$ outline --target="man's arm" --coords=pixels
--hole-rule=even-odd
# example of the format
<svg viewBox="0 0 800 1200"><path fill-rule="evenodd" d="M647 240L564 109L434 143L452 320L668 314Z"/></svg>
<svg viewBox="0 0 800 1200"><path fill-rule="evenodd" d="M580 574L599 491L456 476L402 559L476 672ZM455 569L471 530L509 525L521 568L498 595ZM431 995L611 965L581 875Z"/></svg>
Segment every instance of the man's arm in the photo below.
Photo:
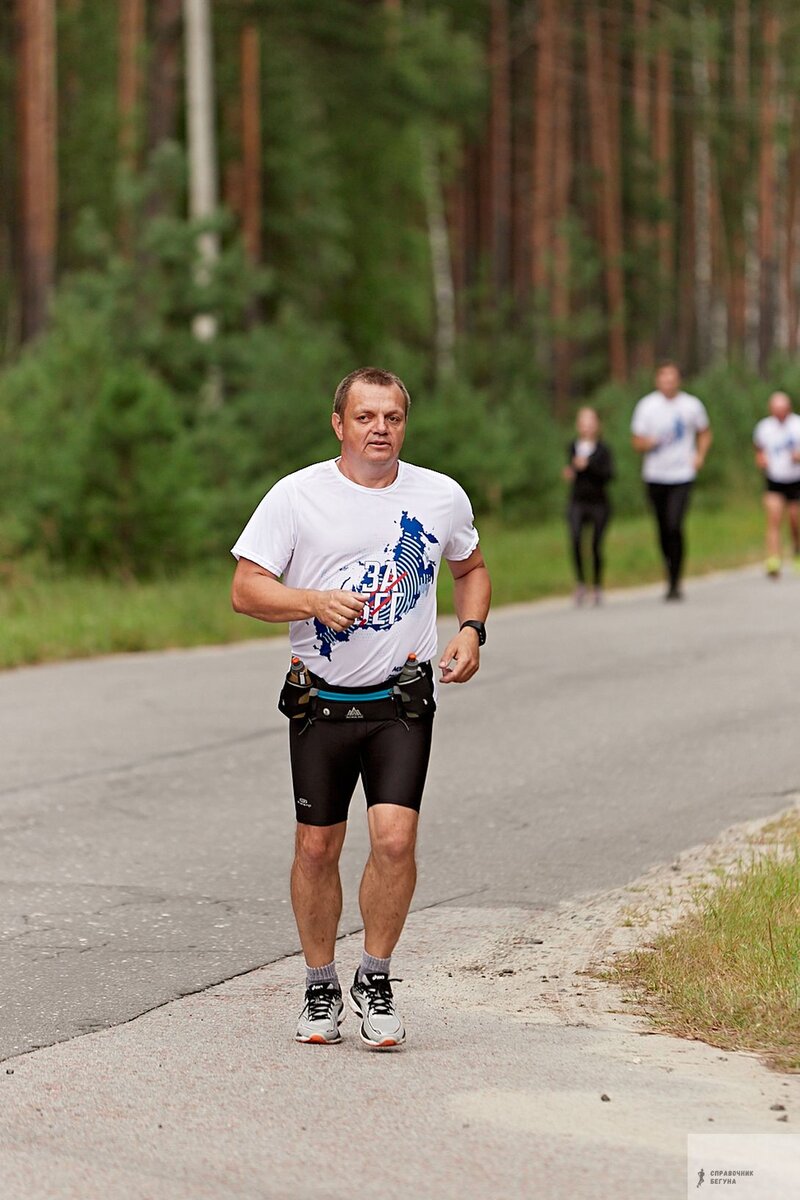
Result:
<svg viewBox="0 0 800 1200"><path fill-rule="evenodd" d="M709 449L712 443L713 437L710 425L698 432L696 441L695 464L695 470L699 471L704 464Z"/></svg>
<svg viewBox="0 0 800 1200"><path fill-rule="evenodd" d="M637 452L644 454L656 449L660 444L658 438L633 434L631 440L633 449Z"/></svg>
<svg viewBox="0 0 800 1200"><path fill-rule="evenodd" d="M235 611L266 622L284 622L316 618L324 625L339 633L348 627L363 613L364 601L354 592L333 590L329 591L288 588L272 573L252 561L242 557L238 562L232 583L232 605Z"/></svg>
<svg viewBox="0 0 800 1200"><path fill-rule="evenodd" d="M491 600L491 580L480 550L478 546L468 558L462 561L448 560L448 565L455 580L454 595L457 618L460 626L465 620L476 620L484 622L488 614ZM442 672L441 683L466 682L478 671L480 663L478 633L474 628L468 627L460 631L448 644L441 658L439 665Z"/></svg>

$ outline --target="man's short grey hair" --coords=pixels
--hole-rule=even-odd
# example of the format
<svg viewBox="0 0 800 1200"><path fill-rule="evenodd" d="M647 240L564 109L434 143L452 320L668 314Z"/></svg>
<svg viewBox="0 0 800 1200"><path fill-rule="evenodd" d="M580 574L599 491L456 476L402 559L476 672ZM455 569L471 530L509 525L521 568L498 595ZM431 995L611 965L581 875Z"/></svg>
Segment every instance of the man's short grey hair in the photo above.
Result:
<svg viewBox="0 0 800 1200"><path fill-rule="evenodd" d="M385 387L396 386L400 391L404 399L405 413L407 417L411 401L409 393L405 385L397 375L383 369L372 367L362 367L348 374L337 386L334 397L333 410L341 419L350 390L354 384L358 382Z"/></svg>

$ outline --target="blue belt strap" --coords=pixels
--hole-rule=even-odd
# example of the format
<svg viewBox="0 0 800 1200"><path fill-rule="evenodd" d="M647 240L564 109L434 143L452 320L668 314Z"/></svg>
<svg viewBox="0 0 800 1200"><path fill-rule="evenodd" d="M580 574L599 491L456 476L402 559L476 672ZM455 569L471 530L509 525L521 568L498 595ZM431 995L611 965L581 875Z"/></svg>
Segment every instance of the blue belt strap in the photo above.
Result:
<svg viewBox="0 0 800 1200"><path fill-rule="evenodd" d="M393 689L383 689L385 690L359 693L344 693L320 690L316 693L320 699L334 701L367 701L391 698L393 694Z"/></svg>

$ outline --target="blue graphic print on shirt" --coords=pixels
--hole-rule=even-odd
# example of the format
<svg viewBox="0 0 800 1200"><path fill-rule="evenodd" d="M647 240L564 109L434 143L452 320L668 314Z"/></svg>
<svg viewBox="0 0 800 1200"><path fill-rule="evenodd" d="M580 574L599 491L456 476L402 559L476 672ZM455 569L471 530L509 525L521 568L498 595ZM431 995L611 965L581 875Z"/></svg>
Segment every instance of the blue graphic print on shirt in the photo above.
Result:
<svg viewBox="0 0 800 1200"><path fill-rule="evenodd" d="M386 632L410 612L435 582L436 564L429 557L428 546L439 542L435 536L425 531L421 522L404 511L400 520L401 536L394 546L390 544L384 547L384 557L369 560L358 559L341 567L339 581L331 585L341 590L352 590L365 598L365 608L362 617L342 632L334 631L315 618L314 624L318 639L316 647L321 655L329 660L335 644L349 641L354 634L367 630Z"/></svg>

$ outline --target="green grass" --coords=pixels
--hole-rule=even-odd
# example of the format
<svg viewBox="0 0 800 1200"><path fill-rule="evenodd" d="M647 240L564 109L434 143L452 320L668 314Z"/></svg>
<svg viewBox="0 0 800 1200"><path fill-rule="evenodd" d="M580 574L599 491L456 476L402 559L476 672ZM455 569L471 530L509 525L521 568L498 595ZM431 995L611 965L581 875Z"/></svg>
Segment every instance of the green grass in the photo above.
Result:
<svg viewBox="0 0 800 1200"><path fill-rule="evenodd" d="M232 566L223 559L172 578L132 583L113 579L72 577L31 562L7 565L0 577L0 668L33 663L110 653L229 642L284 632L284 626L267 626L232 612L229 597ZM490 521L479 521L483 549L493 577L495 604L506 604L566 593L572 588L564 522L553 520L536 526L505 527ZM712 512L695 511L689 519L689 569L698 572L730 567L762 556L762 516L756 502ZM612 522L607 543L608 587L618 587L662 578L651 519L645 515ZM452 611L452 583L446 569L441 575L440 602L443 612Z"/></svg>
<svg viewBox="0 0 800 1200"><path fill-rule="evenodd" d="M777 1069L800 1070L800 817L796 816L773 828L775 847L743 864L709 890L698 894L696 910L648 948L631 954L615 967L614 976L637 993L658 1025L677 1035L699 1039L722 1048L756 1052Z"/></svg>
<svg viewBox="0 0 800 1200"><path fill-rule="evenodd" d="M267 626L233 613L229 599L231 570L219 563L210 568L191 571L174 578L128 583L114 579L59 576L50 571L20 566L0 586L0 667L106 654L229 642L284 632L286 626Z"/></svg>

